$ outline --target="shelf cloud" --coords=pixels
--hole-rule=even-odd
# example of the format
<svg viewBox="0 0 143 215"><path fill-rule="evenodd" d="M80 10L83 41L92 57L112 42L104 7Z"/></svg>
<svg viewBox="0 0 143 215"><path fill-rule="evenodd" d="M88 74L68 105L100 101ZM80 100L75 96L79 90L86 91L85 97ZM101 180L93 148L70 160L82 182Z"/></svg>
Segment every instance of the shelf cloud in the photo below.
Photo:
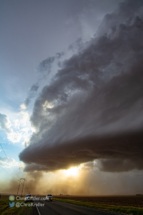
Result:
<svg viewBox="0 0 143 215"><path fill-rule="evenodd" d="M91 161L97 160L98 166L100 170L110 172L118 172L127 171L135 169L143 170L143 146L142 144L143 138L143 66L142 61L143 57L143 1L130 0L121 2L118 9L111 14L107 14L104 18L95 35L79 52L63 62L61 67L48 85L44 87L42 91L36 99L31 117L31 123L35 130L29 142L29 146L22 151L19 156L22 161L26 163L25 171L43 170L50 171L61 169L66 169L70 167ZM41 64L42 68L48 67L50 58L49 58ZM33 89L37 91L38 87Z"/></svg>

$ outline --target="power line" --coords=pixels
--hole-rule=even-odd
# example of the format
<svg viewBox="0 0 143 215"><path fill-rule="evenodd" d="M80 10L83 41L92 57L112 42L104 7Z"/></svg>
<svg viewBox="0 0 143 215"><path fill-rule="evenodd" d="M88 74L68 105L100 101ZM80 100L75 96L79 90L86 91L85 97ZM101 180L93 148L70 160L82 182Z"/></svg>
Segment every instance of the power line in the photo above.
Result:
<svg viewBox="0 0 143 215"><path fill-rule="evenodd" d="M7 159L8 157L4 149L3 148L1 142L0 144L2 149L6 157ZM17 172L13 169L13 170L17 176Z"/></svg>
<svg viewBox="0 0 143 215"><path fill-rule="evenodd" d="M26 179L24 178L20 178L18 187L17 192L17 196L20 189L21 187L21 195L22 197L24 186L25 181L26 183Z"/></svg>
<svg viewBox="0 0 143 215"><path fill-rule="evenodd" d="M17 196L18 194L21 183L21 180L18 180L19 183L17 191Z"/></svg>
<svg viewBox="0 0 143 215"><path fill-rule="evenodd" d="M0 166L8 175L10 175L11 178L13 178L14 177L9 174L2 166ZM15 176L14 176L15 177Z"/></svg>
<svg viewBox="0 0 143 215"><path fill-rule="evenodd" d="M23 193L23 190L24 190L24 184L26 182L26 179L25 178L20 178L20 180L19 180L19 185L18 185L17 195L18 195L18 191L19 191L20 187L23 189L21 190L21 197ZM1 147L7 159L8 157L3 147L2 147L2 144L0 142ZM6 173L9 174L12 179L12 176L2 166L1 167ZM17 172L15 172L15 170L13 169L14 172L16 173L17 176ZM22 187L21 187L22 186Z"/></svg>
<svg viewBox="0 0 143 215"><path fill-rule="evenodd" d="M3 148L1 142L0 144L3 151L6 156L7 158L7 156Z"/></svg>

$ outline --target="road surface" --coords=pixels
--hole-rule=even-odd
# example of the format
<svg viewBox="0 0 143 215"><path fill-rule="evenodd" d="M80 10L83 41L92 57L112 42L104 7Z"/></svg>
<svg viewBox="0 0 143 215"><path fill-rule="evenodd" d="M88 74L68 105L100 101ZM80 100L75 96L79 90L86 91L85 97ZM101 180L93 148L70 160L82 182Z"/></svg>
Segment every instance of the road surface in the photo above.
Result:
<svg viewBox="0 0 143 215"><path fill-rule="evenodd" d="M119 213L116 213L107 211L103 211L98 209L94 209L85 207L72 204L68 203L61 202L57 201L48 202L44 201L40 201L40 204L41 203L45 205L42 207L36 207L37 209L37 214L40 215L119 215ZM39 201L37 202L34 203L38 203Z"/></svg>

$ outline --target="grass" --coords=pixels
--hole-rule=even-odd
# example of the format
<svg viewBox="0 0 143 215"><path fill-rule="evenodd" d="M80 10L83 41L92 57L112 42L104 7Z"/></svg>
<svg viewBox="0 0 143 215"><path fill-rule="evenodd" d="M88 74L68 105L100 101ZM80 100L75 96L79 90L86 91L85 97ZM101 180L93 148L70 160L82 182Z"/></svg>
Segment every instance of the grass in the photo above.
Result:
<svg viewBox="0 0 143 215"><path fill-rule="evenodd" d="M127 214L134 215L143 215L143 208L132 207L128 206L117 206L113 205L99 204L87 202L83 202L72 200L66 199L54 198L54 200L64 202L73 204L83 206L97 209L106 210L114 212Z"/></svg>
<svg viewBox="0 0 143 215"><path fill-rule="evenodd" d="M14 204L14 206L10 208L9 206L9 202L10 202L7 197L7 200L0 200L0 214L3 215L24 215L24 214L26 215L30 215L32 212L33 207L23 206L25 207L16 207ZM21 203L24 203L24 201L15 201L17 200L14 201L16 205L17 202Z"/></svg>

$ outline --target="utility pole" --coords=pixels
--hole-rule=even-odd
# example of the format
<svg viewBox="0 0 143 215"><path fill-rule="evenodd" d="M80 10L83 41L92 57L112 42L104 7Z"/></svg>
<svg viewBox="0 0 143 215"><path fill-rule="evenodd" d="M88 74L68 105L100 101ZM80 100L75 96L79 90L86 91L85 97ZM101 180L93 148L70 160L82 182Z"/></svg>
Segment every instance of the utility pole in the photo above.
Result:
<svg viewBox="0 0 143 215"><path fill-rule="evenodd" d="M20 178L18 187L17 194L17 196L20 189L21 187L21 195L22 197L24 186L24 184L26 180L25 178Z"/></svg>
<svg viewBox="0 0 143 215"><path fill-rule="evenodd" d="M25 194L29 194L29 190L27 186L25 189Z"/></svg>
<svg viewBox="0 0 143 215"><path fill-rule="evenodd" d="M17 195L18 197L19 187L20 189L21 182L22 181L18 180L19 183L17 191Z"/></svg>
<svg viewBox="0 0 143 215"><path fill-rule="evenodd" d="M20 180L22 181L22 188L21 197L23 193L24 184L26 180L25 178L21 178Z"/></svg>

